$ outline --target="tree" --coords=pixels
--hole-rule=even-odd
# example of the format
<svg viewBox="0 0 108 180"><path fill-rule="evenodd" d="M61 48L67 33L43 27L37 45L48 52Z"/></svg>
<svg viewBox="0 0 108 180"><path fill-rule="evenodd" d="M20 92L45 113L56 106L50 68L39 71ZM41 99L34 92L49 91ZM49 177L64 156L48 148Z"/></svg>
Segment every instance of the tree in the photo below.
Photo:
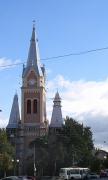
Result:
<svg viewBox="0 0 108 180"><path fill-rule="evenodd" d="M35 144L35 151L36 155L35 159L37 168L42 170L43 168L44 170L44 175L58 175L59 169L62 167L68 167L74 165L72 166L78 165L76 166L89 167L94 164L92 163L93 159L92 151L94 147L92 137L92 133L90 127L85 127L72 118L66 117L65 121L65 125L61 128L55 129L51 129L50 128L48 136L36 138L31 144L32 144L32 148L33 148Z"/></svg>
<svg viewBox="0 0 108 180"><path fill-rule="evenodd" d="M10 143L8 141L6 131L5 129L0 129L0 169L4 174L5 177L7 171L12 168L12 160L11 162L12 158L13 154L14 154L14 150Z"/></svg>
<svg viewBox="0 0 108 180"><path fill-rule="evenodd" d="M30 148L32 148L33 152L34 153L35 153L35 159L34 159L37 171L37 175L39 176L44 174L46 168L48 168L48 139L45 135L44 137L38 137L33 141L30 143ZM34 154L32 155L34 156Z"/></svg>
<svg viewBox="0 0 108 180"><path fill-rule="evenodd" d="M85 127L81 124L80 124L75 120L72 118L66 117L65 121L65 125L63 129L63 133L67 138L68 139L67 144L67 153L68 162L69 162L71 158L70 166L71 165L74 163L77 163L78 165L85 166L89 166L91 161L92 155L92 151L94 146L93 143L92 137L92 133L90 129L90 127Z"/></svg>
<svg viewBox="0 0 108 180"><path fill-rule="evenodd" d="M63 144L65 137L61 136L63 135L58 133L54 134L56 133L51 133L50 135L49 133L48 140L48 145L49 149L48 147L49 157L49 164L51 175L56 175L59 169L65 161L66 151L64 144Z"/></svg>

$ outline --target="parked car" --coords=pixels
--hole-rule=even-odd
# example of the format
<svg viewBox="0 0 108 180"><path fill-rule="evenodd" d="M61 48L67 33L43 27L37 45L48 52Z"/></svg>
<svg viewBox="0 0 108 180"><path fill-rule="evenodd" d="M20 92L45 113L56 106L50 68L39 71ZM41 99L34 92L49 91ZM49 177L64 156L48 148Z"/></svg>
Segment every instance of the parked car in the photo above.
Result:
<svg viewBox="0 0 108 180"><path fill-rule="evenodd" d="M18 180L20 179L16 176L10 176L8 177L7 177L0 179L1 180Z"/></svg>
<svg viewBox="0 0 108 180"><path fill-rule="evenodd" d="M24 176L18 176L19 180L26 180L28 179Z"/></svg>
<svg viewBox="0 0 108 180"><path fill-rule="evenodd" d="M35 177L33 176L18 176L19 180L35 180Z"/></svg>
<svg viewBox="0 0 108 180"><path fill-rule="evenodd" d="M100 172L100 178L107 177L108 177L108 173L107 172L103 170L103 171Z"/></svg>
<svg viewBox="0 0 108 180"><path fill-rule="evenodd" d="M92 172L87 174L87 179L95 179L99 178L99 175L96 173Z"/></svg>
<svg viewBox="0 0 108 180"><path fill-rule="evenodd" d="M26 176L28 180L35 180L35 177L33 176Z"/></svg>

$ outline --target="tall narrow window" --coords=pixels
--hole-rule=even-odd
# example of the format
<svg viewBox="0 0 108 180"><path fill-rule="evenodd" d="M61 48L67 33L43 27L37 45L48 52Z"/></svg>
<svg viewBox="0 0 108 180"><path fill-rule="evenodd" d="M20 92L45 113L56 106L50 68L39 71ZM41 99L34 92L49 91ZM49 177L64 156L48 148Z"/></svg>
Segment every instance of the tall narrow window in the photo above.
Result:
<svg viewBox="0 0 108 180"><path fill-rule="evenodd" d="M36 98L33 102L33 113L37 113L37 100Z"/></svg>
<svg viewBox="0 0 108 180"><path fill-rule="evenodd" d="M31 100L27 100L27 114L31 114Z"/></svg>

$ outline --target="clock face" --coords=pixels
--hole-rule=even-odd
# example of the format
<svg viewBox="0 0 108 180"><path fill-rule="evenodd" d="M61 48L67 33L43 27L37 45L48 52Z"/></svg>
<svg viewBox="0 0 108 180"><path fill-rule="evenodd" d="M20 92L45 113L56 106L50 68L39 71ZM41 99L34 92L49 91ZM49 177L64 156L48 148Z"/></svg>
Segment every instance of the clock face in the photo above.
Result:
<svg viewBox="0 0 108 180"><path fill-rule="evenodd" d="M30 79L29 81L29 85L34 85L36 81L35 79Z"/></svg>

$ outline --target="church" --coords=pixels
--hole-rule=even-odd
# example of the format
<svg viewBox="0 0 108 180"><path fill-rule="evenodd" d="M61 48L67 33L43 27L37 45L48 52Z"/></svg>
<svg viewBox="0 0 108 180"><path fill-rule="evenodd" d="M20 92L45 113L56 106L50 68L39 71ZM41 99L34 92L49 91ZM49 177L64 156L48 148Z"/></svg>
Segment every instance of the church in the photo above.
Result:
<svg viewBox="0 0 108 180"><path fill-rule="evenodd" d="M62 128L64 122L63 121L61 107L61 99L58 92L55 93L55 97L53 101L53 105L52 116L49 124L46 114L46 77L45 66L41 65L41 61L39 52L38 41L35 30L35 25L33 25L33 28L31 37L29 50L26 65L23 66L22 76L21 97L21 113L19 110L18 96L17 93L15 93L11 110L8 124L6 128L10 142L15 146L15 161L18 160L19 162L19 175L22 174L26 174L26 166L29 160L33 155L33 151L29 147L30 143L34 141L37 137L41 137L47 135L49 131L49 129L53 129L55 130L61 128Z"/></svg>

